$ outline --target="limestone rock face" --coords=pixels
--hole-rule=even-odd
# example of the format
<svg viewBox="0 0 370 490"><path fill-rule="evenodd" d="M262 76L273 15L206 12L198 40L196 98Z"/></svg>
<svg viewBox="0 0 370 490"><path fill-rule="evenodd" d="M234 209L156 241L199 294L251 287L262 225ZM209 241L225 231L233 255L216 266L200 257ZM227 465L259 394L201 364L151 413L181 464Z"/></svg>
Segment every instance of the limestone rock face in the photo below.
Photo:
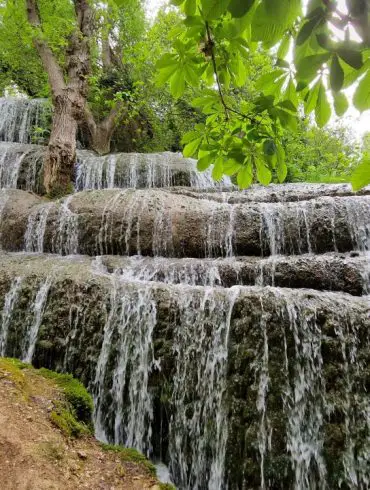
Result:
<svg viewBox="0 0 370 490"><path fill-rule="evenodd" d="M135 410L135 403L128 392L112 399L112 391L121 362L127 362L126 374L137 366L138 358L124 349L127 342L133 350L137 341L131 327L139 328L139 319L146 319L142 332L150 336L149 346L143 338L139 343L146 352L149 374L145 390L151 401L153 409L144 414L152 420L153 426L169 427L168 444L154 437L154 453L174 444L170 416L185 435L187 424L183 417L185 399L178 389L185 376L184 397L210 396L207 385L197 385L199 366L186 356L192 352L202 367L208 369L216 334L227 334L228 361L222 380L217 372L214 388L224 389L228 408L228 437L224 455L230 488L241 488L246 480L252 489L260 485L260 451L254 442L272 437L271 449L265 449L264 464L278 485L287 485L302 468L299 454L286 454L286 446L294 443L297 434L311 438L312 450L311 459L315 460L314 452L324 444L323 462L335 484L336 466L344 456L347 423L351 424L352 430L366 431L366 417L360 409L366 401L363 385L368 383L366 372L357 368L370 363L368 297L355 297L341 293L324 293L312 290L235 286L229 290L222 288L205 291L199 286L153 282L128 281L117 276L117 259L106 257L92 265L89 257L60 258L48 256L9 254L3 256L0 268L0 302L5 303L15 277L22 277L11 314L4 355L23 358L24 354L24 340L38 314L34 300L48 279L50 283L47 300L43 306L33 361L36 365L72 372L83 380L98 400L106 435L113 440L117 437L115 424L128 431L124 413L116 419L120 410ZM349 365L343 362L344 348L352 348L354 357ZM366 452L366 440L353 438L358 452ZM122 322L125 317L133 323L123 337ZM203 434L217 459L219 449L212 446L210 434ZM358 411L356 419L351 418L347 401ZM181 478L181 468L173 461L173 472ZM301 400L296 400L298 386L306 394ZM210 358L202 361L202 349L208 349ZM185 442L177 451L187 453L190 449ZM108 357L102 374L102 351ZM314 473L316 478L324 478L319 466ZM326 403L335 404L335 418ZM130 380L120 379L130 392ZM123 275L130 268L121 263ZM143 422L143 439L148 436ZM193 448L194 465L198 451ZM205 301L207 305L207 311L200 309ZM225 308L222 315L218 308L219 304ZM213 394L213 401L217 406L218 398ZM177 343L186 339L189 345ZM350 385L342 385L346 378ZM142 410L149 410L144 402Z"/></svg>
<svg viewBox="0 0 370 490"><path fill-rule="evenodd" d="M42 148L9 142L0 144L0 303L0 354L76 375L84 382L94 397L94 428L99 439L132 447L167 465L172 480L180 490L335 489L368 488L370 452L370 314L370 188L354 194L349 185L298 184L255 186L240 193L227 181L215 185L206 174L196 174L194 163L174 154L97 156L80 150L74 179L76 192L55 202L25 191L35 190L41 194ZM7 111L0 137L11 134ZM15 125L17 140L30 142L27 132L20 134Z"/></svg>
<svg viewBox="0 0 370 490"><path fill-rule="evenodd" d="M344 252L365 249L369 234L367 222L370 211L370 197L321 197L315 200L282 203L226 204L204 199L199 199L162 190L114 190L81 192L58 202L38 202L35 197L15 191L2 191L6 200L2 210L1 230L6 239L1 243L4 249L12 251L22 250L23 242L20 235L28 236L31 241L25 248L30 251L66 253L147 255L177 257L210 257L238 255L262 255L318 253L334 251ZM74 245L70 249L71 239Z"/></svg>

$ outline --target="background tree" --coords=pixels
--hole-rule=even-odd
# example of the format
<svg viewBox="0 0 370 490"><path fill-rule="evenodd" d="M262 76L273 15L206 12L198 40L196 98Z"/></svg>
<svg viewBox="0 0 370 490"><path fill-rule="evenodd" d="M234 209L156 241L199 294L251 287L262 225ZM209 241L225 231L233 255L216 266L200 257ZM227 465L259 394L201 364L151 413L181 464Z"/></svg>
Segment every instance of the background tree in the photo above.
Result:
<svg viewBox="0 0 370 490"><path fill-rule="evenodd" d="M341 117L348 109L348 101L343 89L357 83L353 99L354 106L361 111L370 109L370 35L369 22L370 2L366 0L346 0L347 11L341 11L334 0L310 0L304 13L302 0L284 0L277 2L273 0L173 0L174 4L180 7L184 15L171 51L163 56L157 66L160 71L159 84L169 81L172 94L180 98L187 84L202 88L202 96L192 102L207 116L205 124L199 125L184 137L184 155L199 157L198 167L201 171L213 164L213 177L218 180L223 174L236 175L240 187L247 187L255 177L263 184L268 184L275 174L280 182L286 178L287 170L284 148L281 143L284 130L296 131L298 127L298 109L303 106L306 116L314 112L316 124L320 127L327 125L333 110ZM270 73L263 74L255 84L260 95L251 101L242 100L238 105L231 95L235 88L243 86L248 77L251 58L261 44L274 58L274 67ZM369 162L365 159L355 172L353 182L356 187L370 181ZM293 48L293 64L287 61ZM335 35L339 30L341 37Z"/></svg>

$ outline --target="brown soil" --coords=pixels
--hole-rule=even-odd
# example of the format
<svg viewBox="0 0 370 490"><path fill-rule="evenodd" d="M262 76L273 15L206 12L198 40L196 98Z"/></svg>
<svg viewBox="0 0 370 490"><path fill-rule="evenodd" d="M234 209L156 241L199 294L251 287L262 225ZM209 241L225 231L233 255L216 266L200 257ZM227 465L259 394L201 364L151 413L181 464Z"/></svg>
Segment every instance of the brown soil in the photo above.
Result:
<svg viewBox="0 0 370 490"><path fill-rule="evenodd" d="M161 490L157 480L151 476L145 468L136 463L123 461L117 453L103 450L97 441L91 437L76 439L66 438L59 429L54 426L50 419L50 412L53 406L53 400L60 398L61 394L52 382L43 378L31 369L9 371L4 364L0 364L0 490L74 490L78 489L107 490L119 489L126 490Z"/></svg>

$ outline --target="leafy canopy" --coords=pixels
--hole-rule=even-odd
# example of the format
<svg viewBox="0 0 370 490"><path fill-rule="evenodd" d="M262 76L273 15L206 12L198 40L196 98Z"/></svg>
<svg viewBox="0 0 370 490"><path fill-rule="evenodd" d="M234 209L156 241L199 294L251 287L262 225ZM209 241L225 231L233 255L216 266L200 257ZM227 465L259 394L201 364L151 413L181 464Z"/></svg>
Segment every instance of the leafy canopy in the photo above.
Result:
<svg viewBox="0 0 370 490"><path fill-rule="evenodd" d="M204 170L213 164L213 176L217 181L223 174L235 176L241 188L249 186L255 178L263 184L268 184L274 178L282 182L287 176L286 156L282 141L284 131L296 132L302 109L307 116L313 114L319 128L326 125L334 112L340 117L348 110L349 102L344 90L352 85L356 86L352 102L359 111L370 110L370 2L366 0L346 0L347 11L341 11L335 0L310 0L305 10L302 0L172 0L173 4L181 9L183 20L172 32L172 48L157 63L157 84L162 85L168 83L173 97L180 98L188 86L201 90L201 94L193 99L192 103L204 116L204 121L183 137L184 155L198 157L198 170ZM261 74L255 81L256 95L240 98L234 96L242 90L250 76L251 58L262 49L268 50L274 58L274 65L268 73ZM369 160L365 159L354 174L354 188L370 182ZM293 63L288 62L293 56Z"/></svg>

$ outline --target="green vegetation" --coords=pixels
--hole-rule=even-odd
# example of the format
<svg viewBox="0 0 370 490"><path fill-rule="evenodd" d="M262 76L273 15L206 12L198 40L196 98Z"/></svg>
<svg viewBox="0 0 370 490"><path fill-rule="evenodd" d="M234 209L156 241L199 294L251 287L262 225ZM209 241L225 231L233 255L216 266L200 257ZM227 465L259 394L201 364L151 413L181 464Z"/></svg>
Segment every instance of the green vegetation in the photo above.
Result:
<svg viewBox="0 0 370 490"><path fill-rule="evenodd" d="M101 447L106 451L111 451L116 453L120 456L123 461L127 462L131 462L135 463L139 465L150 474L153 476L156 476L156 470L154 465L140 452L133 448L126 448L121 446L109 444L101 443Z"/></svg>
<svg viewBox="0 0 370 490"><path fill-rule="evenodd" d="M79 381L69 374L62 374L54 372L44 368L38 370L39 374L48 379L51 379L63 390L66 400L70 406L72 412L78 420L86 424L90 424L93 410L93 403L92 398L80 381Z"/></svg>
<svg viewBox="0 0 370 490"><path fill-rule="evenodd" d="M53 423L63 432L65 436L70 437L82 437L80 436L91 434L91 429L87 425L83 423L78 421L73 410L71 410L70 406L64 406L64 404L60 402L55 402L55 407L51 413L50 417Z"/></svg>
<svg viewBox="0 0 370 490"><path fill-rule="evenodd" d="M204 121L183 137L184 155L197 157L199 171L213 165L213 176L217 181L224 174L236 176L239 187L247 187L256 179L264 185L276 178L281 182L285 180L288 172L286 150L282 142L286 131L297 132L301 107L307 116L313 113L318 127L322 128L328 123L334 110L337 116L343 116L349 105L345 89L355 84L353 103L360 112L370 109L370 37L369 32L370 4L361 0L346 1L347 11L342 11L337 2L329 0L309 0L306 10L301 0L252 0L247 2L240 0L228 0L217 2L210 0L172 0L180 8L185 16L174 37L171 50L163 56L157 65L159 72L157 83L162 84L168 82L173 97L181 97L187 86L203 89L201 96L193 99L192 104L206 116ZM273 68L267 73L262 73L255 82L258 95L238 101L234 93L245 85L250 74L249 67L253 54L262 48L273 58ZM355 173L355 187L370 181L370 170L368 162L365 158ZM343 34L339 38L333 31L333 26ZM293 49L293 61L289 60Z"/></svg>
<svg viewBox="0 0 370 490"><path fill-rule="evenodd" d="M101 153L116 151L183 151L185 156L197 158L200 172L210 167L216 181L225 174L233 177L242 188L256 181L262 183L292 181L340 182L351 178L355 190L370 182L370 161L367 153L353 147L348 130L325 129L333 114L342 119L351 104L361 112L370 109L370 3L362 0L346 0L346 7L333 0L248 0L172 0L172 5L161 9L152 24L145 18L144 3L139 0L74 1L64 0L10 0L0 3L0 93L11 87L32 97L49 97L54 110L51 131L35 128L34 140L42 143L49 139L49 151L45 158L46 169L51 161L60 161L53 182L45 181L44 186L51 197L69 192L77 137L89 148ZM61 115L60 104L70 120L64 141L55 144L53 127L58 127ZM68 101L59 102L67 87L75 104L73 111ZM349 101L348 90L351 86L354 96ZM55 151L63 155L63 159L56 158Z"/></svg>
<svg viewBox="0 0 370 490"><path fill-rule="evenodd" d="M22 372L25 369L31 370L36 374L40 375L47 379L51 380L61 389L63 396L59 399L53 401L54 407L50 415L52 421L67 437L79 437L83 435L92 433L92 419L93 404L91 396L80 382L71 375L57 373L44 368L36 370L32 366L17 359L7 358L0 358L0 369L10 374L12 380L21 389L23 394L27 397L27 387L25 382L25 378Z"/></svg>

